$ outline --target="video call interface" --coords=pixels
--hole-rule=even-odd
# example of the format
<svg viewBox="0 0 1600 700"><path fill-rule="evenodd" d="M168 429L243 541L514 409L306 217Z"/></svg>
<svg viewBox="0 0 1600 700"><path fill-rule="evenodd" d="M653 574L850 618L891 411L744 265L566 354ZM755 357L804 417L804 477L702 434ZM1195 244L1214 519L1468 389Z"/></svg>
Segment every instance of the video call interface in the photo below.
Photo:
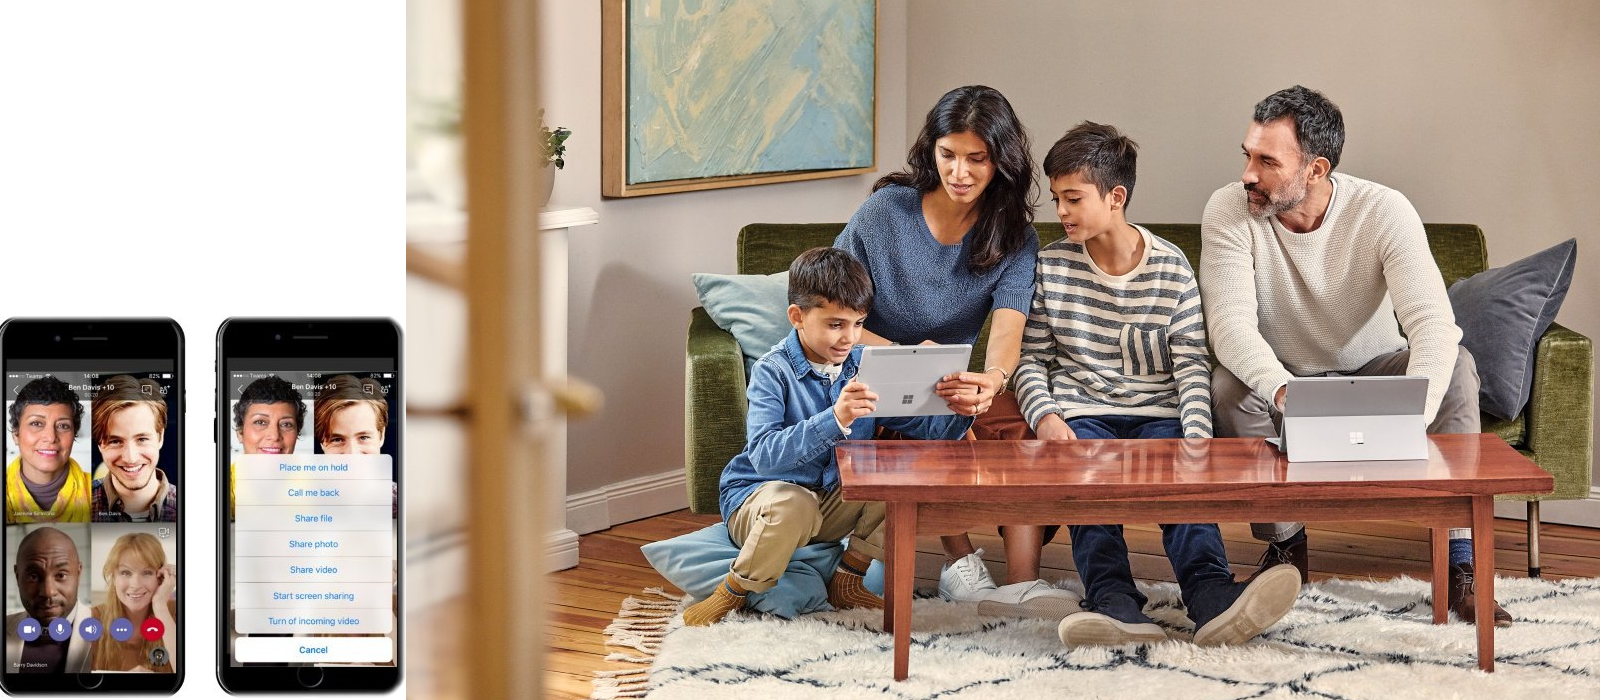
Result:
<svg viewBox="0 0 1600 700"><path fill-rule="evenodd" d="M5 536L6 673L65 673L174 672L177 647L179 442L174 424L179 418L172 361L83 361L56 362L63 372L39 362L39 372L9 367L4 379Z"/></svg>
<svg viewBox="0 0 1600 700"><path fill-rule="evenodd" d="M374 361L336 371L229 371L229 422L224 432L229 443L230 631L232 665L393 665L396 649L398 494L395 465L399 435L393 362Z"/></svg>

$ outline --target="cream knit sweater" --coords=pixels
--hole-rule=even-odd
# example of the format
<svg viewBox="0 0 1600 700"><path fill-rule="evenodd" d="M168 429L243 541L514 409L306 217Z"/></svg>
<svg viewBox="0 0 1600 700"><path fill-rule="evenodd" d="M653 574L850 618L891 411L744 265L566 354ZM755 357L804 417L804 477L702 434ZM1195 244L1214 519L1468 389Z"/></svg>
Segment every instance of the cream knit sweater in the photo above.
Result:
<svg viewBox="0 0 1600 700"><path fill-rule="evenodd" d="M1440 273L1430 251L1421 219L1403 194L1378 184L1335 172L1333 199L1319 229L1304 234L1286 231L1274 217L1251 217L1241 182L1230 183L1212 194L1202 218L1201 292L1209 334L1218 361L1258 395L1269 400L1290 377L1354 371L1380 355L1411 347L1407 373L1429 378L1425 419L1432 422L1451 378L1461 337Z"/></svg>

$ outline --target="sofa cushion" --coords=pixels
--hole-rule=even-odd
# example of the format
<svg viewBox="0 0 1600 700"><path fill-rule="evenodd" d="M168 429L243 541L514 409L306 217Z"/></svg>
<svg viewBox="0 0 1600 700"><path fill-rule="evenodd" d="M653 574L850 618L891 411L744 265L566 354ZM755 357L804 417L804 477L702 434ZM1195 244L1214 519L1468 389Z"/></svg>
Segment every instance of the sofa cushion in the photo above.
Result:
<svg viewBox="0 0 1600 700"><path fill-rule="evenodd" d="M703 307L718 326L731 333L739 344L745 362L746 376L754 361L766 353L786 336L792 328L786 317L787 301L788 271L767 275L726 275L695 273L692 278Z"/></svg>
<svg viewBox="0 0 1600 700"><path fill-rule="evenodd" d="M1508 420L1518 415L1529 399L1534 375L1533 364L1537 342L1554 319L1568 291L1575 263L1576 240L1569 240L1503 267L1487 270L1457 282L1448 291L1457 322L1463 332L1462 344L1474 355L1481 380L1480 410L1496 417Z"/></svg>

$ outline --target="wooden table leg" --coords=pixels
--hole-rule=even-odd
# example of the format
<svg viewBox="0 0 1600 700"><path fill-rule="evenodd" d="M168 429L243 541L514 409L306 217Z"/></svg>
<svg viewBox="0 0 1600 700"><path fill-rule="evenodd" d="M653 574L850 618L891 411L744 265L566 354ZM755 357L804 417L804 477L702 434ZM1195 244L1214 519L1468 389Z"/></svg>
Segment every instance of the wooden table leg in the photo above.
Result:
<svg viewBox="0 0 1600 700"><path fill-rule="evenodd" d="M1433 624L1446 624L1449 615L1448 604L1448 528L1430 528L1431 555L1433 578Z"/></svg>
<svg viewBox="0 0 1600 700"><path fill-rule="evenodd" d="M1475 496L1473 500L1473 527L1474 579L1478 644L1478 667L1485 672L1494 672L1494 589L1495 571L1494 556L1493 501L1492 496Z"/></svg>
<svg viewBox="0 0 1600 700"><path fill-rule="evenodd" d="M896 559L896 524L894 520L889 514L895 506L890 502L885 504L886 510L883 545L884 549L884 595L883 632L892 634L894 629L894 614L896 595L894 570Z"/></svg>
<svg viewBox="0 0 1600 700"><path fill-rule="evenodd" d="M891 527L885 534L893 533L889 566L893 569L893 597L892 628L894 647L894 679L898 681L906 679L908 675L911 618L916 550L915 545L917 504L913 502L889 502L887 508L887 519Z"/></svg>

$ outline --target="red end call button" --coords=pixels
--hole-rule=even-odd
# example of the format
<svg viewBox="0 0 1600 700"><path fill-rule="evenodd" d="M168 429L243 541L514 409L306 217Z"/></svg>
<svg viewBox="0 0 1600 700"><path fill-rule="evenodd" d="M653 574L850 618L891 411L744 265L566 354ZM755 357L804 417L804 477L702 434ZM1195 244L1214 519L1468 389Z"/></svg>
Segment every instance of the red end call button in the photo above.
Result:
<svg viewBox="0 0 1600 700"><path fill-rule="evenodd" d="M141 625L140 632L144 639L151 641L156 641L161 639L164 635L165 630L164 625L158 618L150 617L145 620Z"/></svg>

